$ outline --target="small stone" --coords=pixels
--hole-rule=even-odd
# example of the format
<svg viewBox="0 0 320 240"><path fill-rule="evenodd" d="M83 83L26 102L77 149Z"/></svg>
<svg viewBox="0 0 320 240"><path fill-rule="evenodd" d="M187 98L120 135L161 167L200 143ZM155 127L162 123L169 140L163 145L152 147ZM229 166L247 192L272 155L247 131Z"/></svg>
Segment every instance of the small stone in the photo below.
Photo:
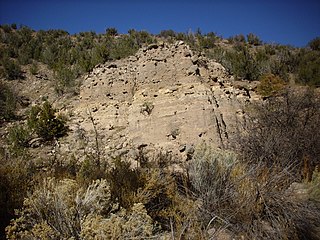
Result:
<svg viewBox="0 0 320 240"><path fill-rule="evenodd" d="M173 93L173 90L169 89L166 89L164 92L164 94L169 94Z"/></svg>
<svg viewBox="0 0 320 240"><path fill-rule="evenodd" d="M195 151L194 146L191 144L187 144L186 147L186 151L187 155L191 156L192 158L192 156Z"/></svg>
<svg viewBox="0 0 320 240"><path fill-rule="evenodd" d="M191 57L191 52L189 51L185 51L184 53L184 57Z"/></svg>
<svg viewBox="0 0 320 240"><path fill-rule="evenodd" d="M110 65L106 67L110 69L113 68L117 68L117 65L115 64L110 64Z"/></svg>
<svg viewBox="0 0 320 240"><path fill-rule="evenodd" d="M123 148L123 144L122 143L118 144L115 148L117 150L119 150Z"/></svg>
<svg viewBox="0 0 320 240"><path fill-rule="evenodd" d="M151 44L147 46L147 50L156 49L159 47L157 44Z"/></svg>
<svg viewBox="0 0 320 240"><path fill-rule="evenodd" d="M199 75L199 69L197 65L193 65L188 69L187 74L190 75Z"/></svg>
<svg viewBox="0 0 320 240"><path fill-rule="evenodd" d="M180 146L179 149L179 150L181 153L185 151L186 149L186 145L184 144Z"/></svg>
<svg viewBox="0 0 320 240"><path fill-rule="evenodd" d="M199 59L197 55L194 55L191 59L191 61L194 63L192 64L196 64L197 63Z"/></svg>
<svg viewBox="0 0 320 240"><path fill-rule="evenodd" d="M33 138L35 139L31 139L29 142L30 147L35 148L37 148L41 146L41 143L42 139L40 138Z"/></svg>

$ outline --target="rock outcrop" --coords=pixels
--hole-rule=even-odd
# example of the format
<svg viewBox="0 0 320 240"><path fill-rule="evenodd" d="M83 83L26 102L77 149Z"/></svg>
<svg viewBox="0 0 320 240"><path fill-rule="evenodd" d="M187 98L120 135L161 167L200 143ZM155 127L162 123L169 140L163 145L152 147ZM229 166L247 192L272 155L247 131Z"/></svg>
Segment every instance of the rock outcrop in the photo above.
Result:
<svg viewBox="0 0 320 240"><path fill-rule="evenodd" d="M139 50L135 56L98 66L89 74L85 78L81 87L79 100L74 107L74 123L77 127L93 134L95 127L103 143L103 151L121 154L129 153L126 149L134 149L140 146L155 147L187 155L186 146L193 146L205 141L219 148L225 147L237 129L237 123L242 121L244 114L244 105L255 97L250 84L245 85L236 84L232 77L226 71L223 66L201 55L194 54L189 47L182 42L177 42L176 44L170 45L162 43L154 44Z"/></svg>

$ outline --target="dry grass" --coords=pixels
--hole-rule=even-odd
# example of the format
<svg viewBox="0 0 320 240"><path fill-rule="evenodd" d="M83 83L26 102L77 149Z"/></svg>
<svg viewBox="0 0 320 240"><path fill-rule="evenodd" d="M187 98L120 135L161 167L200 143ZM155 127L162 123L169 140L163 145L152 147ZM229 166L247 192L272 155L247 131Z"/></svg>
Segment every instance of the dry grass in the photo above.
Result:
<svg viewBox="0 0 320 240"><path fill-rule="evenodd" d="M217 151L207 147L201 147L196 153L194 158L190 163L190 179L195 191L196 195L202 203L199 212L200 218L208 227L221 228L227 228L236 236L243 236L247 239L301 239L301 236L308 234L309 239L317 239L317 233L319 235L320 205L312 200L295 198L296 192L292 193L287 191L291 183L291 172L287 169L275 167L270 168L265 164L249 165L237 159L236 155L226 152Z"/></svg>

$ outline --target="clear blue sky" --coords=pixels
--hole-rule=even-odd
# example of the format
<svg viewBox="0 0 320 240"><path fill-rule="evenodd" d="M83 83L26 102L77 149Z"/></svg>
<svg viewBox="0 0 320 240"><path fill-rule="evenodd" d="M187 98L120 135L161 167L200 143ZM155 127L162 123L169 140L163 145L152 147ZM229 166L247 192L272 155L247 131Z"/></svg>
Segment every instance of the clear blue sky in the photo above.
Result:
<svg viewBox="0 0 320 240"><path fill-rule="evenodd" d="M109 0L51 0L0 0L0 24L7 24L16 23L26 25L34 29L63 29L72 34L82 31L88 31L92 30L98 33L103 33L107 27L116 27L120 33L127 33L128 29L145 30L155 34L165 29L170 29L180 32L186 32L190 29L196 31L199 27L204 34L211 31L226 38L241 33L245 35L251 32L257 34L264 42L287 44L298 46L304 46L312 39L320 35L320 0L306 0L302 1L292 0L199 0L192 1L188 0L117 0L113 1Z"/></svg>

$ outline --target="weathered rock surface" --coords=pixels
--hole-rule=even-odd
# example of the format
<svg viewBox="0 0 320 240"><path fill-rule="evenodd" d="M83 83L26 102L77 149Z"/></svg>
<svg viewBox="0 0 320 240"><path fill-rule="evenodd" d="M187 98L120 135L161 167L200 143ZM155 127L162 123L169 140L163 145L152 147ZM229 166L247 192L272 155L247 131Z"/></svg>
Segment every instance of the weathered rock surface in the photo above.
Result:
<svg viewBox="0 0 320 240"><path fill-rule="evenodd" d="M185 150L181 151L181 146L194 146L202 142L208 142L214 146L223 148L236 131L238 122L242 122L244 105L255 98L254 93L250 87L235 84L233 79L220 64L208 59L201 55L196 55L182 41L172 45L160 44L147 47L138 51L136 55L129 58L98 66L89 74L85 78L81 88L79 100L74 106L74 131L75 136L71 136L76 140L81 129L94 134L95 127L103 144L103 151L117 153L126 149L133 149L139 146L157 147L187 155Z"/></svg>

